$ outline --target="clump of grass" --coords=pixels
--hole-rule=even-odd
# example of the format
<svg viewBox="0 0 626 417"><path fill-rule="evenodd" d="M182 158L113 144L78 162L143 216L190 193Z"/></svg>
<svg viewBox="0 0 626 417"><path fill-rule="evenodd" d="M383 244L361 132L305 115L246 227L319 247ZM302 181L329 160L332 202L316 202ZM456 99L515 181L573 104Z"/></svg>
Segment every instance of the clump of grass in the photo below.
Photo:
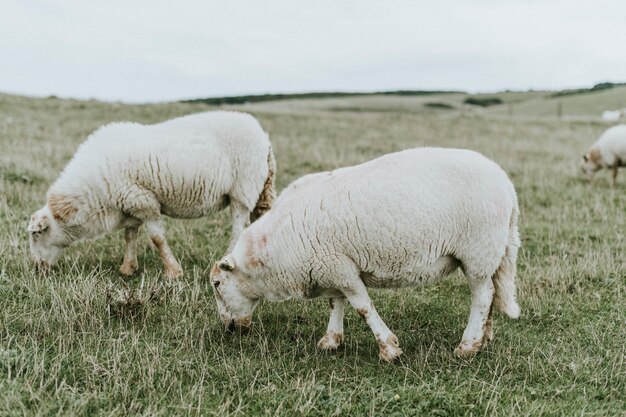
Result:
<svg viewBox="0 0 626 417"><path fill-rule="evenodd" d="M160 296L160 292L158 288L145 289L143 276L139 287L132 287L125 283L121 289L110 285L106 290L106 303L109 315L115 317L126 320L133 321L143 318L147 303L157 300Z"/></svg>
<svg viewBox="0 0 626 417"><path fill-rule="evenodd" d="M501 104L503 103L502 99L498 97L491 97L475 96L468 97L464 100L464 104L473 105L484 107L488 107Z"/></svg>
<svg viewBox="0 0 626 417"><path fill-rule="evenodd" d="M428 102L424 104L424 108L425 107L433 109L443 109L445 110L454 109L455 107L447 103L439 102Z"/></svg>

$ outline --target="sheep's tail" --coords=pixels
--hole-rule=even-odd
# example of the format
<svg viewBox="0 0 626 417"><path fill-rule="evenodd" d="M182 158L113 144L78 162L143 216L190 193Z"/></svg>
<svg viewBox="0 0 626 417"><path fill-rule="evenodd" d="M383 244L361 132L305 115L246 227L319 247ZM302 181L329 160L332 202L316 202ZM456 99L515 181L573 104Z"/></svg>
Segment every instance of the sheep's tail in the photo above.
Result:
<svg viewBox="0 0 626 417"><path fill-rule="evenodd" d="M498 268L492 278L495 290L493 301L493 307L511 318L516 319L520 317L520 308L516 300L516 263L518 250L521 245L518 230L518 217L519 213L516 201L510 219L508 243L507 244L505 254Z"/></svg>
<svg viewBox="0 0 626 417"><path fill-rule="evenodd" d="M269 148L268 159L268 173L264 184L255 207L251 215L251 222L255 221L265 213L270 210L276 197L275 184L275 179L276 165L272 148L270 144Z"/></svg>

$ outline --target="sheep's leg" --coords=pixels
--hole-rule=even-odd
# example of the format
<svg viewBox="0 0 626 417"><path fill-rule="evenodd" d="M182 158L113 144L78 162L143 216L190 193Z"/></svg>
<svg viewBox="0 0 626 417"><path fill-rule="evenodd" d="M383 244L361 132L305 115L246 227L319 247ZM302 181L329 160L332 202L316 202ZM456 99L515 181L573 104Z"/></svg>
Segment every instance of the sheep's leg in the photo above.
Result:
<svg viewBox="0 0 626 417"><path fill-rule="evenodd" d="M125 227L125 253L123 263L120 268L121 273L126 276L130 276L134 274L138 268L137 255L137 244L138 227Z"/></svg>
<svg viewBox="0 0 626 417"><path fill-rule="evenodd" d="M359 278L358 282L343 292L350 303L356 310L359 315L364 318L374 334L380 349L379 356L384 360L390 362L400 356L402 351L399 347L399 342L396 336L390 330L378 314L368 294L365 286Z"/></svg>
<svg viewBox="0 0 626 417"><path fill-rule="evenodd" d="M469 357L477 353L484 341L489 340L492 336L492 326L490 314L492 307L494 288L492 280L489 278L478 277L467 273L471 294L471 309L468 324L463 334L462 340L460 344L455 350L455 354L461 357Z"/></svg>
<svg viewBox="0 0 626 417"><path fill-rule="evenodd" d="M149 235L152 241L158 250L161 258L165 266L165 274L167 278L180 278L183 274L182 268L174 256L166 240L163 226L161 221L147 221L145 224Z"/></svg>
<svg viewBox="0 0 626 417"><path fill-rule="evenodd" d="M617 163L612 166L611 179L611 187L614 188L616 187L616 182L618 171L618 163Z"/></svg>
<svg viewBox="0 0 626 417"><path fill-rule="evenodd" d="M329 298L329 303L331 312L326 332L323 338L319 341L318 346L320 349L327 350L333 350L337 349L343 340L344 303L345 299L341 297L339 298Z"/></svg>
<svg viewBox="0 0 626 417"><path fill-rule="evenodd" d="M250 211L243 205L237 202L232 201L231 205L232 225L232 230L230 242L228 252L232 250L239 236L243 231L250 223Z"/></svg>
<svg viewBox="0 0 626 417"><path fill-rule="evenodd" d="M493 302L492 303L487 318L485 322L483 339L482 340L482 345L483 347L493 340L493 321L492 317L493 313L493 307L494 309Z"/></svg>

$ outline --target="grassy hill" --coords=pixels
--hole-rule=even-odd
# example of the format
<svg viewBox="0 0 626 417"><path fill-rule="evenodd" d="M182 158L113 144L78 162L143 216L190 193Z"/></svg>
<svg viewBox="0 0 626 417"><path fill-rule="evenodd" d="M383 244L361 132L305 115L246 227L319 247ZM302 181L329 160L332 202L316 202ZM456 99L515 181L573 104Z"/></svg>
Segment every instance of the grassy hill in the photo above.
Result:
<svg viewBox="0 0 626 417"><path fill-rule="evenodd" d="M54 270L47 274L37 271L30 259L26 229L29 216L44 203L46 190L87 135L105 122L124 120L151 123L185 114L217 108L201 102L138 105L0 95L0 415L281 415L614 416L626 414L626 270L624 229L626 225L626 174L620 173L617 190L611 190L603 172L591 187L578 172L579 157L607 126L599 121L600 110L619 107L626 88L551 97L552 92L498 93L504 104L470 110L462 105L467 94L451 93L422 96L373 95L308 99L298 98L218 107L252 112L269 133L277 157L279 190L303 174L359 163L393 151L418 146L444 146L474 149L497 161L514 181L520 201L522 246L518 262L518 284L522 318L516 322L495 316L495 340L472 360L460 360L451 353L461 337L469 311L470 294L461 272L430 288L370 292L379 314L399 338L404 354L398 364L381 363L369 328L354 311L347 309L345 345L336 353L322 353L314 347L324 332L328 313L327 301L264 303L256 311L251 332L226 335L218 318L208 278L211 265L226 252L230 221L227 211L203 220L167 220L167 236L186 273L176 284L163 280L160 260L141 235L139 251L140 274L128 281L117 272L122 259L123 236L115 234L69 247ZM555 106L560 100L564 116L557 118ZM427 103L444 103L453 108L433 106Z"/></svg>
<svg viewBox="0 0 626 417"><path fill-rule="evenodd" d="M428 91L416 91L368 93L323 93L270 95L212 98L185 101L189 103L201 103L213 105L241 105L247 107L272 111L327 111L432 113L439 110L451 114L478 112L485 115L557 118L579 118L599 119L602 111L626 108L626 85L606 83L592 88L560 91L538 91L516 92L508 91L496 93L470 95L463 92ZM469 99L495 99L503 104L485 107L466 105Z"/></svg>
<svg viewBox="0 0 626 417"><path fill-rule="evenodd" d="M513 114L522 116L545 117L558 117L559 107L561 105L561 113L564 118L571 117L578 118L576 117L600 118L602 111L626 108L626 86L620 86L615 88L590 92L560 96L553 93L545 94L541 96L519 101L513 105ZM510 110L504 106L500 106L492 110L492 114L508 114Z"/></svg>

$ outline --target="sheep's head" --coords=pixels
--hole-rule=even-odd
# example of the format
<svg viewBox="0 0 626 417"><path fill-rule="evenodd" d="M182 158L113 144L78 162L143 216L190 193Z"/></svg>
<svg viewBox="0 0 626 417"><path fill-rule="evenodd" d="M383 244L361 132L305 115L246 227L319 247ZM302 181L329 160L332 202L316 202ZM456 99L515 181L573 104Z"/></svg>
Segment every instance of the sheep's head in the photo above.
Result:
<svg viewBox="0 0 626 417"><path fill-rule="evenodd" d="M223 323L228 330L232 330L237 327L250 327L252 314L258 303L259 299L253 296L250 286L250 278L238 268L232 255L227 255L225 258L215 264L211 271L211 282L217 305L218 312Z"/></svg>
<svg viewBox="0 0 626 417"><path fill-rule="evenodd" d="M583 155L580 165L582 172L586 175L589 180L593 179L594 173L602 168L602 164L600 151L596 148L590 149L590 151Z"/></svg>
<svg viewBox="0 0 626 417"><path fill-rule="evenodd" d="M27 228L29 235L29 239L31 255L40 266L49 267L54 264L62 252L64 248L68 246L67 237L52 214L48 206L46 205L32 215Z"/></svg>

